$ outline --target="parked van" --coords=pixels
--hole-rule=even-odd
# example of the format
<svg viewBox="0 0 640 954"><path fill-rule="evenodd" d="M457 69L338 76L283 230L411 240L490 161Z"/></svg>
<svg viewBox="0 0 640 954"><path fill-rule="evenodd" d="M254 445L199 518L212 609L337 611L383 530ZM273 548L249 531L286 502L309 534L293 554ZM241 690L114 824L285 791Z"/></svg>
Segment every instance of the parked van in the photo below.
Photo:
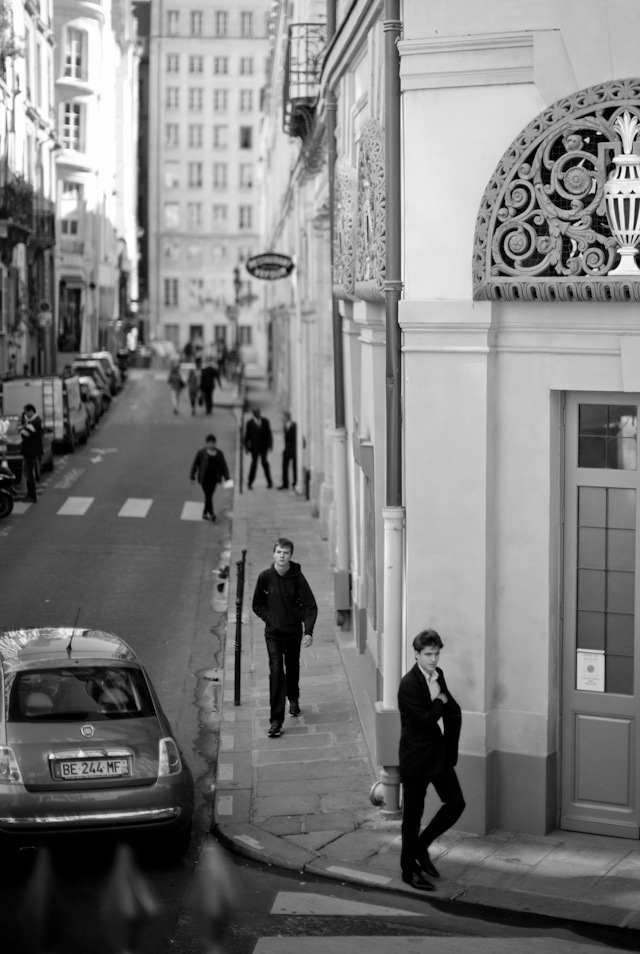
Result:
<svg viewBox="0 0 640 954"><path fill-rule="evenodd" d="M53 441L73 453L76 443L86 443L89 431L87 418L81 396L78 376L74 374L62 377L53 377L14 379L4 381L2 387L2 414L7 415L21 415L25 404L32 404L41 418L45 430L50 432Z"/></svg>

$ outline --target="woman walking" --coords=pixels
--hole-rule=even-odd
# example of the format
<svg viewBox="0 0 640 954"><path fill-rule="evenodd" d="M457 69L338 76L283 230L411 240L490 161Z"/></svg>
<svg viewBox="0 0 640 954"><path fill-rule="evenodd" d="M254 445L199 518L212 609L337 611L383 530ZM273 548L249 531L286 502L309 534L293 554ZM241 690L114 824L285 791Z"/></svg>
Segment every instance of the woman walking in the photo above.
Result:
<svg viewBox="0 0 640 954"><path fill-rule="evenodd" d="M190 473L190 480L197 479L203 489L205 500L202 518L216 521L216 516L213 509L213 497L216 485L224 480L229 480L229 470L223 453L216 447L216 438L212 433L206 436L206 446L197 452Z"/></svg>
<svg viewBox="0 0 640 954"><path fill-rule="evenodd" d="M185 385L185 383L182 377L180 367L180 360L172 362L169 374L168 382L172 392L173 411L174 415L179 413L179 405L180 395Z"/></svg>

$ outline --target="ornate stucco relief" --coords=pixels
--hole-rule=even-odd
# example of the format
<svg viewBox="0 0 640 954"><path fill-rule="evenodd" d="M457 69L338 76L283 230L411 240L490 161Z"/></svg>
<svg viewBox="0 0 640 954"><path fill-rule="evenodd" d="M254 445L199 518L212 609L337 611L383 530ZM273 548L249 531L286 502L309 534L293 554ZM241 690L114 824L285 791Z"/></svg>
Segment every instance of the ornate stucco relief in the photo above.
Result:
<svg viewBox="0 0 640 954"><path fill-rule="evenodd" d="M355 292L360 299L372 301L384 301L386 239L385 208L385 170L383 132L379 123L372 119L363 125L359 146L358 172Z"/></svg>
<svg viewBox="0 0 640 954"><path fill-rule="evenodd" d="M640 119L640 78L614 81L585 89L555 103L529 124L506 151L484 193L476 224L473 259L473 287L475 300L640 301L640 280L610 274L619 261L618 246L607 221L604 188L615 155L621 151L621 140L614 123L626 111Z"/></svg>
<svg viewBox="0 0 640 954"><path fill-rule="evenodd" d="M344 299L353 299L355 295L355 273L356 251L355 247L357 198L357 172L343 157L336 162L335 175L335 220L333 274L333 292L336 297Z"/></svg>

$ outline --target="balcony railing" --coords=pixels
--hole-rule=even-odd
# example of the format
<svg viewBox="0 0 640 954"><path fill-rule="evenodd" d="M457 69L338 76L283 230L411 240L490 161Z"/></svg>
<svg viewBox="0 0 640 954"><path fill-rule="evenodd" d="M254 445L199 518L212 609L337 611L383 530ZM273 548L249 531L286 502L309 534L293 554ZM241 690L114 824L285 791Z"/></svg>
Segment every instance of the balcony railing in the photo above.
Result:
<svg viewBox="0 0 640 954"><path fill-rule="evenodd" d="M50 247L54 245L56 237L55 228L55 215L52 211L37 209L34 211L33 230L30 240L43 247Z"/></svg>
<svg viewBox="0 0 640 954"><path fill-rule="evenodd" d="M326 25L322 23L300 23L289 26L283 90L283 129L288 135L301 139L304 144L309 138L314 127L315 110L320 89L319 84L326 45Z"/></svg>
<svg viewBox="0 0 640 954"><path fill-rule="evenodd" d="M60 251L64 253L76 255L84 255L84 241L80 240L63 239L59 242Z"/></svg>
<svg viewBox="0 0 640 954"><path fill-rule="evenodd" d="M32 186L21 178L15 178L0 187L0 221L6 222L27 233L31 233L33 229L34 199L34 192Z"/></svg>

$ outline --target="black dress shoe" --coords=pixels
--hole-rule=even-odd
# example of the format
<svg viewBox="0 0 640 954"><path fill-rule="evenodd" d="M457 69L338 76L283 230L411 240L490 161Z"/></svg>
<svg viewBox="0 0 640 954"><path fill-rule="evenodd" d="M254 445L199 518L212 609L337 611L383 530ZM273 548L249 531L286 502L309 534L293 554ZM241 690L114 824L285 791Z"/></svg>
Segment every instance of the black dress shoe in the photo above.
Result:
<svg viewBox="0 0 640 954"><path fill-rule="evenodd" d="M424 891L435 891L437 887L427 880L418 872L413 872L406 875L402 874L402 881L416 889Z"/></svg>
<svg viewBox="0 0 640 954"><path fill-rule="evenodd" d="M440 878L440 874L431 860L427 852L422 859L415 859L418 865L422 874L435 879Z"/></svg>

